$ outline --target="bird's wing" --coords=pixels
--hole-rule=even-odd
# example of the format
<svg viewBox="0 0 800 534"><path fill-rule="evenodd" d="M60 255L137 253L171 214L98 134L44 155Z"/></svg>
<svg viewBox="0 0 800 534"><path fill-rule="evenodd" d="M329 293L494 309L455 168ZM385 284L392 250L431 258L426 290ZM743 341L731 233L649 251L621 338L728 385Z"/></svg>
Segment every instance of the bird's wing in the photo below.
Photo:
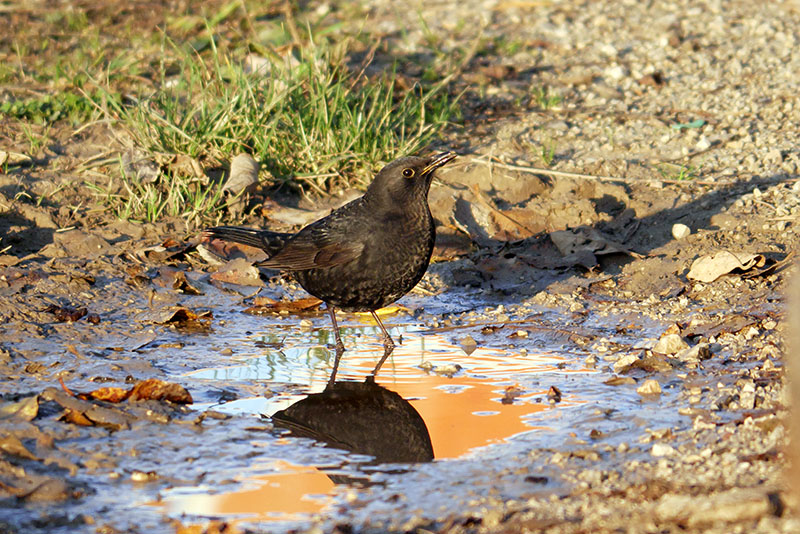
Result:
<svg viewBox="0 0 800 534"><path fill-rule="evenodd" d="M302 235L298 235L287 243L278 253L266 260L259 263L259 266L288 270L301 270L332 267L356 259L364 249L364 244L359 242L327 242L323 240L317 240Z"/></svg>

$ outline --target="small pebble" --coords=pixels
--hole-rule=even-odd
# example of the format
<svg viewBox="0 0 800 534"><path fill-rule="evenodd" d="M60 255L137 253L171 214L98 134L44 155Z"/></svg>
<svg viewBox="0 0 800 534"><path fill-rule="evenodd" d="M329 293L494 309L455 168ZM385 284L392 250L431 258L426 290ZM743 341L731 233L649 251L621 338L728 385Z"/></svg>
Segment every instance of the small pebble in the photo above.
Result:
<svg viewBox="0 0 800 534"><path fill-rule="evenodd" d="M679 240L688 237L691 233L691 229L686 225L679 223L672 225L672 236L677 240Z"/></svg>
<svg viewBox="0 0 800 534"><path fill-rule="evenodd" d="M648 379L637 389L637 393L643 396L656 395L660 395L662 391L659 383L654 379Z"/></svg>
<svg viewBox="0 0 800 534"><path fill-rule="evenodd" d="M678 334L669 334L661 337L653 348L652 351L660 354L671 355L689 347L688 343Z"/></svg>
<svg viewBox="0 0 800 534"><path fill-rule="evenodd" d="M672 446L667 444L658 442L653 444L651 451L652 456L658 457L669 456L673 455L676 451Z"/></svg>

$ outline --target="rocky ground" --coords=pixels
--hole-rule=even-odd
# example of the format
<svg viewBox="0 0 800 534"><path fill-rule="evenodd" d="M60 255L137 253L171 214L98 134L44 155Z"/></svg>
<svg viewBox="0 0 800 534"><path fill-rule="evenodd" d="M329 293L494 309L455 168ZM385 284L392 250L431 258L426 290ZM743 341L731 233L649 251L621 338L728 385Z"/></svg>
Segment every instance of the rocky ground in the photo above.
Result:
<svg viewBox="0 0 800 534"><path fill-rule="evenodd" d="M797 237L800 208L800 114L796 81L800 66L800 6L795 2L527 2L469 1L403 5L388 1L367 9L373 31L397 57L412 56L433 38L445 50L470 50L454 82L463 93L463 120L432 147L459 151L460 161L440 173L429 199L440 229L434 263L412 299L420 305L413 317L432 328L493 322L499 325L555 313L546 326L587 334L570 339L586 366L598 369L609 386L639 390L644 399L671 391L651 409L680 414L679 425L629 427L612 409L576 428L573 439L487 467L489 489L467 511L449 510L436 520L407 513L371 522L344 508L334 522L321 517L312 531L563 532L797 532L800 528L785 478L789 395L786 385L787 289ZM141 404L123 408L68 395L57 382L86 391L88 381L118 385L147 378L169 378L174 371L202 363L161 361L155 353L133 354L150 343L180 343L187 331L170 329L170 323L188 321L169 307L186 305L193 289L209 283L208 273L222 270L239 282L251 275L249 264L218 265L192 229L179 219L147 224L115 220L89 200L79 203L82 174L60 171L58 162L104 152L103 126L90 136L64 137L51 157L0 175L0 312L1 322L0 531L135 530L135 523L107 518L97 498L85 506L86 498L117 487L113 477L146 476L160 465L136 457L157 447L135 432L148 432L165 442L191 437L204 418L162 400L182 398L183 391L153 393ZM325 202L269 203L269 226L296 227L343 201L335 196ZM560 491L502 494L502 483L517 476L560 480ZM273 298L302 295L286 278L269 278L262 293ZM489 345L534 347L534 341L494 333L478 340ZM204 424L244 436L248 423L210 418ZM451 294L473 308L440 306L437 296ZM128 440L120 460L109 429L124 433ZM631 343L645 322L659 331ZM7 131L0 151L20 152ZM204 328L205 318L188 316L189 328ZM198 296L189 312L215 304ZM213 442L193 455L214 455Z"/></svg>

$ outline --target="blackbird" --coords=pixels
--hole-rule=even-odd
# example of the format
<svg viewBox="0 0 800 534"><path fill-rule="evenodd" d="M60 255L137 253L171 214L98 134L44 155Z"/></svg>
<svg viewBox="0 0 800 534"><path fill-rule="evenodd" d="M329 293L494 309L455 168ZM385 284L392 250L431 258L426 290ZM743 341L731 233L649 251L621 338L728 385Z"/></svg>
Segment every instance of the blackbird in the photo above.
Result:
<svg viewBox="0 0 800 534"><path fill-rule="evenodd" d="M394 343L375 311L397 300L411 290L423 276L429 264L435 242L435 228L427 201L427 197L434 171L456 158L455 152L445 152L432 157L404 157L389 163L377 174L364 195L339 208L294 234L231 226L220 226L207 229L204 236L262 248L269 257L258 266L289 271L307 292L325 302L334 330L336 345L336 357L329 382L333 384L344 347L335 316L335 309L354 312L369 311L382 331L384 354L370 375L373 378L394 348Z"/></svg>

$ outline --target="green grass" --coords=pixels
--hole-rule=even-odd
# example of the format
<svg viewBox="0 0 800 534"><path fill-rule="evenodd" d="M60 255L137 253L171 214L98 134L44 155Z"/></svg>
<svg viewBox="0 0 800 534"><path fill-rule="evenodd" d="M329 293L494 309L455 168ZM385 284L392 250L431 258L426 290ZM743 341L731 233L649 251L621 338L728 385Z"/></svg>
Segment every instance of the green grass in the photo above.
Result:
<svg viewBox="0 0 800 534"><path fill-rule="evenodd" d="M74 125L81 124L92 118L97 112L98 102L120 99L118 95L104 91L90 94L78 94L71 92L63 92L52 94L48 94L38 97L20 100L7 101L0 104L0 114L42 125L49 124L65 119Z"/></svg>
<svg viewBox="0 0 800 534"><path fill-rule="evenodd" d="M86 182L85 185L92 191L102 203L109 207L116 217L127 220L154 222L164 217L179 217L187 221L189 225L198 226L204 222L213 221L218 222L225 206L225 200L222 193L222 184L209 184L196 179L175 178L153 183L145 183L133 176L128 175L120 158L118 166L121 178L121 186L117 187L111 179L106 187Z"/></svg>
<svg viewBox="0 0 800 534"><path fill-rule="evenodd" d="M666 163L663 163L657 166L657 170L664 180L679 181L688 181L696 179L699 175L699 168L691 165Z"/></svg>
<svg viewBox="0 0 800 534"><path fill-rule="evenodd" d="M555 108L562 102L561 96L550 91L550 89L546 87L535 86L530 89L531 100L535 105L544 110Z"/></svg>
<svg viewBox="0 0 800 534"><path fill-rule="evenodd" d="M550 167L553 162L555 157L556 143L553 141L545 141L540 147L540 157L542 161L545 166Z"/></svg>
<svg viewBox="0 0 800 534"><path fill-rule="evenodd" d="M130 106L113 99L107 103L112 115L130 134L137 145L152 152L186 155L212 165L225 164L240 151L250 152L277 181L324 194L344 185L364 186L379 166L400 156L416 152L428 144L458 110L457 103L446 93L446 81L405 92L398 89L393 71L378 79L370 79L345 67L349 41L336 46L316 45L312 42L287 61L273 58L269 61L267 73L245 73L240 61L213 48L210 61L203 61L196 53L184 52L177 64L161 64L159 90Z"/></svg>
<svg viewBox="0 0 800 534"><path fill-rule="evenodd" d="M80 163L78 171L104 175L86 182L97 200L120 218L149 221L174 215L203 225L226 214L219 181L185 176L169 162L177 155L191 158L214 177L240 152L250 152L261 164L261 179L271 186L283 185L300 191L326 195L350 186L364 187L382 165L398 157L423 151L460 112L457 97L450 96L449 81L466 60L460 54L438 50L442 42L428 29L430 55L398 59L404 67L419 60L400 82L391 67L380 76L367 76L366 64L356 64L353 58L378 56L385 66L388 52L367 33L347 37L348 21L366 17L365 10L305 11L289 2L277 18L273 7L254 0L231 0L207 9L166 11L163 25L148 31L138 27L139 16L118 22L105 11L63 9L47 12L42 20L31 18L31 31L16 34L7 55L10 60L0 66L0 82L34 88L24 92L10 91L10 99L0 103L0 120L8 117L31 155L41 154L50 141L85 132L98 122L112 135L102 159ZM146 185L107 160L129 144L162 165L159 178ZM268 59L268 72L245 72L244 60L249 52ZM407 81L422 78L409 90Z"/></svg>

